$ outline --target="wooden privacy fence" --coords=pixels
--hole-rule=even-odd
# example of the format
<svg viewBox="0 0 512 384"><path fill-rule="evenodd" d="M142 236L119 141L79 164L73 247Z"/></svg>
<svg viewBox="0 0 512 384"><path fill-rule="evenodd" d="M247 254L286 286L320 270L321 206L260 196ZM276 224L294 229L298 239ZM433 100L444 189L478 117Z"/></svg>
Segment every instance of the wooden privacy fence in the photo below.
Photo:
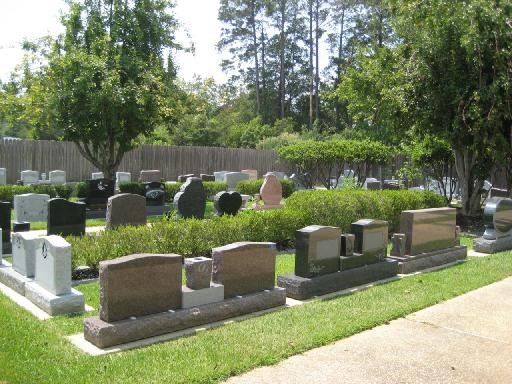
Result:
<svg viewBox="0 0 512 384"><path fill-rule="evenodd" d="M276 152L272 150L262 150L212 147L186 147L155 145L143 145L125 154L117 171L132 172L132 180L137 180L140 170L158 169L162 171L162 177L168 180L176 180L178 175L190 173L198 174L203 173L211 174L215 171L239 171L243 169L256 169L260 175L273 170L284 170L284 166L280 163ZM61 170L66 171L67 181L81 181L91 177L91 173L99 171L92 164L81 155L74 143L69 142L19 140L7 142L0 142L0 168L7 168L7 182L12 185L19 179L21 170L34 170L47 173L53 170Z"/></svg>

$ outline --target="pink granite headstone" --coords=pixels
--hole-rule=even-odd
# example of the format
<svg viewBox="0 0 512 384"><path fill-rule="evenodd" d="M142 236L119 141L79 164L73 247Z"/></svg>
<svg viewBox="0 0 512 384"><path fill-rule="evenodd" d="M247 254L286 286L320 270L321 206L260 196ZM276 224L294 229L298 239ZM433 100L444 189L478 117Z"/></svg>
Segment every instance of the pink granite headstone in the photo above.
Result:
<svg viewBox="0 0 512 384"><path fill-rule="evenodd" d="M264 204L260 209L282 208L282 205L280 203L282 199L282 186L278 178L273 174L266 174L265 179L262 186L260 190L260 197Z"/></svg>

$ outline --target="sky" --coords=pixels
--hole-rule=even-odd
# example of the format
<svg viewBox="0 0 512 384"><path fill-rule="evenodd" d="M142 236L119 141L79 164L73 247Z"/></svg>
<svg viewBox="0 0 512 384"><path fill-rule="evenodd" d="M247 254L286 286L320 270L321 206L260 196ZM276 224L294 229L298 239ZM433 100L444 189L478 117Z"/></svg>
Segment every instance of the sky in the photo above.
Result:
<svg viewBox="0 0 512 384"><path fill-rule="evenodd" d="M195 54L181 52L177 54L178 75L186 81L191 81L196 74L202 77L213 77L219 83L225 82L226 77L220 68L221 56L214 47L220 36L221 27L217 17L219 0L177 0L175 11L177 18L182 25L177 34L178 40L186 45L193 41L195 48ZM64 0L0 0L0 78L3 82L8 79L10 73L21 60L23 53L19 44L25 39L32 40L49 34L55 36L63 30L59 17L62 11L67 9Z"/></svg>

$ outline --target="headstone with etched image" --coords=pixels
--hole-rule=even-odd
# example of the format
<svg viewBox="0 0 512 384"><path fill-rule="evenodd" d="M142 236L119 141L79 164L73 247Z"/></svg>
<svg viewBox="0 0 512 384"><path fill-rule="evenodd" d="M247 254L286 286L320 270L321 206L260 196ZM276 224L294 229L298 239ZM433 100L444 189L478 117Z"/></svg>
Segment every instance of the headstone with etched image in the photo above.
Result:
<svg viewBox="0 0 512 384"><path fill-rule="evenodd" d="M181 186L180 191L175 195L173 203L179 217L186 218L204 218L204 216L206 205L206 196L202 181L200 178L188 178L187 182Z"/></svg>
<svg viewBox="0 0 512 384"><path fill-rule="evenodd" d="M102 178L103 179L87 180L86 182L88 186L88 194L84 201L88 205L97 205L106 206L108 198L114 195L115 190L115 181L113 180Z"/></svg>
<svg viewBox="0 0 512 384"><path fill-rule="evenodd" d="M146 200L146 204L152 206L163 206L165 203L165 184L161 182L150 182L148 183L144 183L144 192Z"/></svg>

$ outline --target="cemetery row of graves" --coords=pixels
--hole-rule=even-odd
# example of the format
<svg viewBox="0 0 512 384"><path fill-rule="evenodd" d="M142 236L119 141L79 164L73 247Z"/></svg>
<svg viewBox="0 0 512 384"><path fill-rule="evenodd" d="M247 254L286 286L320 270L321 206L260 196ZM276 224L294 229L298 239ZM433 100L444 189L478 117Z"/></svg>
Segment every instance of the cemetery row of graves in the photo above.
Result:
<svg viewBox="0 0 512 384"><path fill-rule="evenodd" d="M464 261L467 257L467 246L460 244L455 208L445 207L442 197L431 192L400 190L354 191L300 190L283 200L283 173L271 172L265 174L258 195L245 196L236 191L237 183L257 178L256 172L245 170L241 172L219 172L212 175L183 175L179 189L173 198L173 215L147 226L147 216L167 214L172 208L166 204L166 189L158 171L141 171L142 193L114 193L123 186L122 177L112 181L95 174L87 183L87 196L77 203L43 194L23 194L13 196L14 224L11 234L11 202L0 203L0 221L2 233L2 254L11 256L10 262L0 259L0 282L53 317L87 311L84 294L72 286L73 271L88 268L99 273L99 301L98 316L86 317L76 345L88 344L102 350L240 316L289 305L289 299L302 301L362 285ZM474 241L473 249L490 254L512 248L512 200L505 198L490 198L484 208L485 234ZM216 217L204 219L206 203L209 197L202 183L212 181L225 183L227 189L212 196ZM276 276L278 249L282 247L294 248L294 268ZM84 235L87 217L106 217L105 231L94 235ZM30 221L44 221L48 223L46 236L39 236L29 231Z"/></svg>

